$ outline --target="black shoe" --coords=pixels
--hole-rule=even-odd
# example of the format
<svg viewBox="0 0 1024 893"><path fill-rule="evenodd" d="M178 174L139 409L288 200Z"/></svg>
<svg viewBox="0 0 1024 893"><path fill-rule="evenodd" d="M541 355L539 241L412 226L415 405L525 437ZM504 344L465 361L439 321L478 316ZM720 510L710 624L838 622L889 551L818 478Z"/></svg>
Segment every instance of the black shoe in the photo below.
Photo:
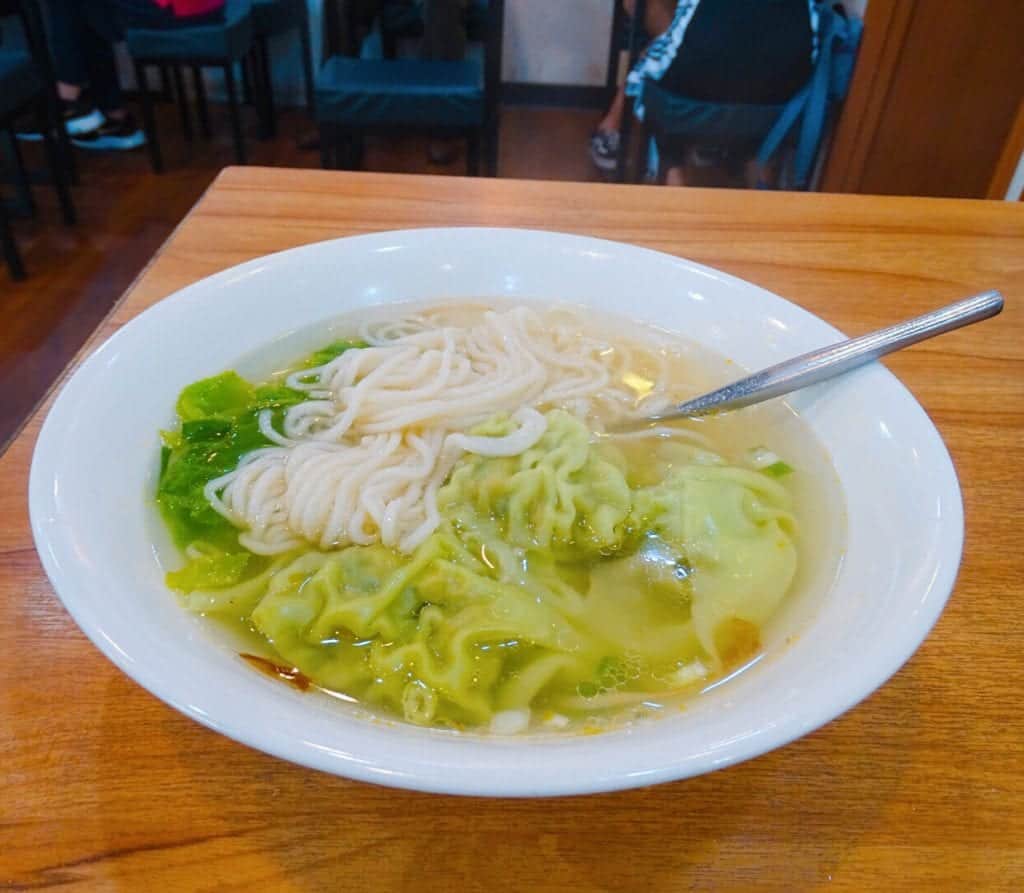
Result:
<svg viewBox="0 0 1024 893"><path fill-rule="evenodd" d="M127 114L122 118L116 119L108 118L97 128L72 136L72 141L75 146L86 149L128 151L145 145L146 137L131 114Z"/></svg>
<svg viewBox="0 0 1024 893"><path fill-rule="evenodd" d="M84 93L73 101L61 100L60 104L62 117L65 128L69 136L74 136L94 130L102 126L105 118ZM37 130L16 133L18 138L27 141L38 141L42 140L42 134Z"/></svg>

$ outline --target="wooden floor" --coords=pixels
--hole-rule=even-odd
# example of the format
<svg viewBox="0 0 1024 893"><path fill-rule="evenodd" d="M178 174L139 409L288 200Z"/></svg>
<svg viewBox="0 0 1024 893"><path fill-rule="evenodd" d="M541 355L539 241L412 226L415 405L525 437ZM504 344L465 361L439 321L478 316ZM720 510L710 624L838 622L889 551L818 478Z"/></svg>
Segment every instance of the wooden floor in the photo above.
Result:
<svg viewBox="0 0 1024 893"><path fill-rule="evenodd" d="M0 452L115 301L128 286L222 167L234 162L227 126L214 109L214 141L189 145L182 141L174 108L161 108L160 130L167 171L159 177L151 173L145 153L79 153L80 185L73 191L80 219L73 229L61 226L51 188L35 187L39 209L35 218L15 221L14 228L30 276L26 282L12 283L0 267ZM587 156L587 138L599 115L591 111L518 107L507 109L502 118L500 176L510 177L581 180L600 179ZM310 135L313 127L301 112L287 110L280 117L278 138L263 143L255 139L253 120L248 142L252 164L303 167L319 167L319 152L298 148L301 139ZM462 174L464 169L461 157L447 167L429 164L424 139L413 137L369 142L365 169L397 172ZM29 146L26 155L31 166L42 162Z"/></svg>

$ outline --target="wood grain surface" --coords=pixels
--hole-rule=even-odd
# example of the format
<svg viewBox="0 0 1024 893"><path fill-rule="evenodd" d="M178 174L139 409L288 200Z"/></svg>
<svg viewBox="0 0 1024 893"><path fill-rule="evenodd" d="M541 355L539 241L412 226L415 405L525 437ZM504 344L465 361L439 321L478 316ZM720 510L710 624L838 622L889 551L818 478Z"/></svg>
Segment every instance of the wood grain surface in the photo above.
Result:
<svg viewBox="0 0 1024 893"><path fill-rule="evenodd" d="M927 409L948 443L962 481L968 522L964 563L951 601L929 638L905 667L876 694L825 728L759 759L698 779L611 795L524 802L450 798L377 788L302 769L240 746L186 719L118 672L78 631L43 576L31 539L26 508L27 474L42 413L36 415L0 462L0 883L16 889L119 890L814 890L1018 890L1024 888L1024 625L1021 618L1024 565L1022 468L1024 464L1024 207L1009 203L695 190L250 169L226 169L98 332L103 338L147 306L192 281L257 255L330 237L391 228L452 224L530 226L590 234L646 245L719 267L788 297L851 333L859 333L983 288L1003 288L1008 306L1001 318L894 355L889 364Z"/></svg>

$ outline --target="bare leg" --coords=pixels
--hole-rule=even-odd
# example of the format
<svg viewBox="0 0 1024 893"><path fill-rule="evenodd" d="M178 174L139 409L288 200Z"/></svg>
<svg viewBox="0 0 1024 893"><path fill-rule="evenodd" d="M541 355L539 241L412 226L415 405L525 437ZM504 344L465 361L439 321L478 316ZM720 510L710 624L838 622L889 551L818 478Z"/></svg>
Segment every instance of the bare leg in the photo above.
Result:
<svg viewBox="0 0 1024 893"><path fill-rule="evenodd" d="M674 16L677 4L675 0L648 0L645 10L644 25L648 35L659 35L667 30ZM628 16L632 17L635 12L635 0L623 0L623 7Z"/></svg>
<svg viewBox="0 0 1024 893"><path fill-rule="evenodd" d="M624 117L628 112L624 85L620 87L616 91L612 101L606 113L598 123L590 142L590 155L596 166L600 169L609 173L615 170L619 160L619 143ZM676 0L649 0L645 9L644 27L648 35L660 35L668 29L672 21L676 7ZM636 11L636 0L622 0L623 6L628 16L633 17Z"/></svg>
<svg viewBox="0 0 1024 893"><path fill-rule="evenodd" d="M671 186L686 186L684 172L683 166L674 166L666 169L665 180L665 184Z"/></svg>
<svg viewBox="0 0 1024 893"><path fill-rule="evenodd" d="M676 5L674 0L649 0L646 7L644 26L649 35L660 35L668 29L673 19ZM599 132L616 132L620 130L625 107L625 95L623 87L619 87L607 112L596 127ZM631 16L635 13L635 0L623 0L623 5L627 14Z"/></svg>
<svg viewBox="0 0 1024 893"><path fill-rule="evenodd" d="M762 183L769 188L777 188L781 170L780 157L778 152L775 158L770 159L763 168L759 165L756 157L749 159L746 163L744 169L744 176L746 187L751 189L756 188Z"/></svg>
<svg viewBox="0 0 1024 893"><path fill-rule="evenodd" d="M650 35L659 35L667 31L675 15L676 3L672 0L649 0L645 12L645 28Z"/></svg>
<svg viewBox="0 0 1024 893"><path fill-rule="evenodd" d="M623 87L619 87L609 109L597 126L597 130L603 132L618 132L621 127L625 106L625 92Z"/></svg>

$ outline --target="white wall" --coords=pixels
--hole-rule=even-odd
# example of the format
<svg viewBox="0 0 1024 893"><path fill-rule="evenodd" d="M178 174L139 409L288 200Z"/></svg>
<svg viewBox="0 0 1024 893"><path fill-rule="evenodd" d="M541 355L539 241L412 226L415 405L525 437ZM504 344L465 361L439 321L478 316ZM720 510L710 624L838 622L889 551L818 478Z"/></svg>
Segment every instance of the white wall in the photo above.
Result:
<svg viewBox="0 0 1024 893"><path fill-rule="evenodd" d="M547 83L585 85L603 85L605 81L610 36L615 0L506 0L503 66L503 81L512 82Z"/></svg>

